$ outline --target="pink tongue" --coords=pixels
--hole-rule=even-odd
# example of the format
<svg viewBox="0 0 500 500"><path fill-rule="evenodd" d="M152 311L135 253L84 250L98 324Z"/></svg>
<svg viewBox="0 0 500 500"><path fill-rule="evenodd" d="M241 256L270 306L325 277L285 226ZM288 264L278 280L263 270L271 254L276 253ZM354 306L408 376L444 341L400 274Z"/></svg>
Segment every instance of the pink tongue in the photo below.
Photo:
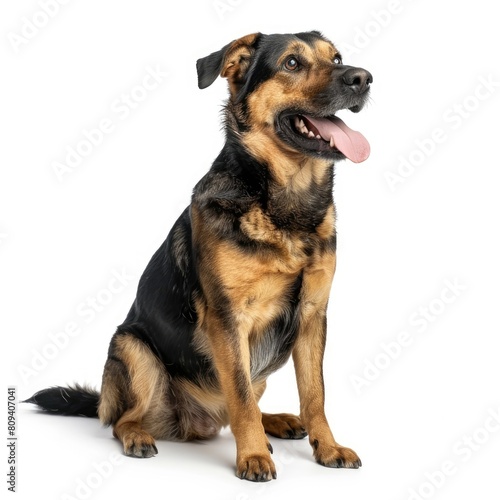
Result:
<svg viewBox="0 0 500 500"><path fill-rule="evenodd" d="M367 159L370 153L370 147L368 142L362 134L349 128L341 119L335 116L328 118L313 118L307 115L303 116L316 128L323 139L329 142L332 137L336 148L342 152L345 156L355 163L359 163Z"/></svg>

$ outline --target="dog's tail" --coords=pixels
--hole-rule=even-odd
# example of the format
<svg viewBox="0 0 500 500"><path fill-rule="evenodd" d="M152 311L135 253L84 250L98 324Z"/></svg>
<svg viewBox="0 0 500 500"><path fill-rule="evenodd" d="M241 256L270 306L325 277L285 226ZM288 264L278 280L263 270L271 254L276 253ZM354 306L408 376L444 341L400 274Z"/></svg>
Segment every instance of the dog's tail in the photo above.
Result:
<svg viewBox="0 0 500 500"><path fill-rule="evenodd" d="M77 385L66 387L53 387L39 391L30 398L22 402L36 405L40 408L54 414L91 417L95 418L98 417L98 405L100 394L94 389L76 384Z"/></svg>

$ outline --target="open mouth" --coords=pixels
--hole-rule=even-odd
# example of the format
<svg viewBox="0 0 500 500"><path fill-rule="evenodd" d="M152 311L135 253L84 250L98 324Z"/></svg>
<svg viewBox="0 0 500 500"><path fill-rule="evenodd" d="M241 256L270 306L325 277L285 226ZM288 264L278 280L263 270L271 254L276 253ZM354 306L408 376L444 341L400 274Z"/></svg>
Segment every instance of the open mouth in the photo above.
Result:
<svg viewBox="0 0 500 500"><path fill-rule="evenodd" d="M277 123L278 134L297 149L305 153L335 159L341 159L348 158L355 163L359 163L367 159L370 153L370 147L368 142L362 134L349 128L341 119L334 115L325 117L314 117L308 114L284 112L279 117Z"/></svg>

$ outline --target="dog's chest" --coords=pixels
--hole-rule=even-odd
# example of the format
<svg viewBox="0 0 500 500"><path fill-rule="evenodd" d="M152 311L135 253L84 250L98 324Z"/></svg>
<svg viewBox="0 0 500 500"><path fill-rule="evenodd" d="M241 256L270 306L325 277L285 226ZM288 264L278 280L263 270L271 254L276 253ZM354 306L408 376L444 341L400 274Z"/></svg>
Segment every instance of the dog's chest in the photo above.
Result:
<svg viewBox="0 0 500 500"><path fill-rule="evenodd" d="M255 206L241 217L239 223L239 229L249 239L265 250L270 266L277 272L296 274L309 265L315 253L322 248L324 242L332 238L335 233L334 208L332 203L326 211L322 221L312 230L306 231L292 230L288 227L279 227L274 223L269 215L265 214L261 208Z"/></svg>
<svg viewBox="0 0 500 500"><path fill-rule="evenodd" d="M285 237L275 235L280 241L279 250L257 252L252 255L240 255L241 259L235 259L234 271L223 273L223 280L233 305L233 312L240 331L249 336L251 375L253 380L264 378L282 366L289 357L299 330L302 304L308 301L302 285L303 276L312 259L306 244L298 239L294 241Z"/></svg>
<svg viewBox="0 0 500 500"><path fill-rule="evenodd" d="M289 357L300 328L300 324L315 306L317 292L315 283L307 278L310 273L317 274L316 268L321 261L334 234L333 210L328 210L324 217L324 222L315 232L293 231L277 227L261 209L255 207L240 218L239 230L253 243L246 248L223 241L217 245L212 263L222 286L225 297L229 300L232 319L240 334L249 339L251 372L252 380L264 378L284 364ZM305 278L308 286L302 286Z"/></svg>
<svg viewBox="0 0 500 500"><path fill-rule="evenodd" d="M251 376L253 380L264 378L281 367L287 360L293 348L300 326L301 312L302 274L300 274L278 299L276 303L268 304L262 311L260 317L264 320L254 321L253 329L249 336L250 358L250 366Z"/></svg>

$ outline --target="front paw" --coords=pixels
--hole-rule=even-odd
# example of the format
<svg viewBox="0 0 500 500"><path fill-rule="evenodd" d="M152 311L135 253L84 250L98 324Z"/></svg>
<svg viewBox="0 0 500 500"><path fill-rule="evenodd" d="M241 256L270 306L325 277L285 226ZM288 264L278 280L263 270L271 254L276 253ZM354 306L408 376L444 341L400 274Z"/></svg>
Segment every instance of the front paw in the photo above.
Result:
<svg viewBox="0 0 500 500"><path fill-rule="evenodd" d="M253 454L248 456L239 457L237 461L237 469L236 474L240 479L244 479L256 482L266 482L277 477L274 463L268 454L268 456L257 454Z"/></svg>
<svg viewBox="0 0 500 500"><path fill-rule="evenodd" d="M334 468L345 468L356 469L362 466L362 462L356 453L352 449L336 445L338 446L322 446L318 440L314 440L312 443L315 458L318 463L324 466Z"/></svg>

